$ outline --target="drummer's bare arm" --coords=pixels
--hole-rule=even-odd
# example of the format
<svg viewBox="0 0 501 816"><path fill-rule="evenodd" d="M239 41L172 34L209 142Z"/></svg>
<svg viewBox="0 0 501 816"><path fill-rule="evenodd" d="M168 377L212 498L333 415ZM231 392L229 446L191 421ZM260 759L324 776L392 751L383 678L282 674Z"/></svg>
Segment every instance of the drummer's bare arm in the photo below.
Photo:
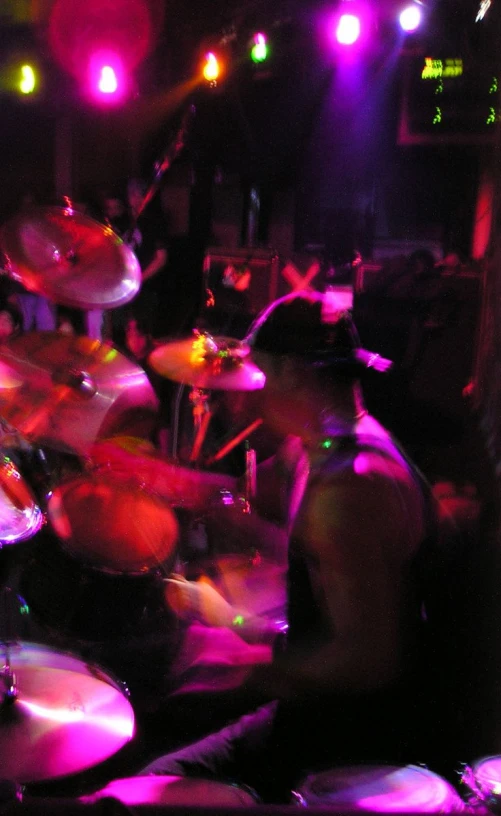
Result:
<svg viewBox="0 0 501 816"><path fill-rule="evenodd" d="M155 253L150 263L142 270L141 277L143 282L151 278L159 272L167 263L167 250L164 248L158 248Z"/></svg>
<svg viewBox="0 0 501 816"><path fill-rule="evenodd" d="M179 618L190 622L195 620L207 626L228 628L236 632L244 640L250 643L273 643L278 634L282 632L284 621L277 622L266 617L252 613L228 602L208 578L202 578L196 581L190 581L179 575L173 575L164 580L164 595L166 603Z"/></svg>

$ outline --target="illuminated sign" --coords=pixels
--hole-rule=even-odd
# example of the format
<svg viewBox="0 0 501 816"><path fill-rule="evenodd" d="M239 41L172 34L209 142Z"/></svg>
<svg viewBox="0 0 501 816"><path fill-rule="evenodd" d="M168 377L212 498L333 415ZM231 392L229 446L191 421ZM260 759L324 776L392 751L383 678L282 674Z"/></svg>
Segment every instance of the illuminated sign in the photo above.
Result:
<svg viewBox="0 0 501 816"><path fill-rule="evenodd" d="M433 80L447 78L452 78L462 76L463 72L463 61L461 58L453 59L434 59L430 57L426 57L424 66L421 73L422 80Z"/></svg>

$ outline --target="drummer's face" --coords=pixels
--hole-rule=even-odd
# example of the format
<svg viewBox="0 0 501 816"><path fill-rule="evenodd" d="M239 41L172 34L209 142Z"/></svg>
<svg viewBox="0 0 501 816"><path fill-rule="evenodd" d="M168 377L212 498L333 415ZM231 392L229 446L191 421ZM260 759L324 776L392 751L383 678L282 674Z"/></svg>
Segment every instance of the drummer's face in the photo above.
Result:
<svg viewBox="0 0 501 816"><path fill-rule="evenodd" d="M288 367L282 358L276 355L272 355L252 350L252 361L264 372L266 379L264 388L255 392L259 400L260 410L265 423L280 435L286 435L294 432L291 426L293 415L292 407L294 394L291 390L291 382L288 372Z"/></svg>

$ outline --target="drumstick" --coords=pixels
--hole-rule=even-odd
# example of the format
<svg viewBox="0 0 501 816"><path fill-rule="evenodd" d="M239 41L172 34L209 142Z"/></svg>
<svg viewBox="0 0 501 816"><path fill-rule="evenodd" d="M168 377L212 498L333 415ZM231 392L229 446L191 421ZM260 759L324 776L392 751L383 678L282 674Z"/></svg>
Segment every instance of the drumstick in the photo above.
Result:
<svg viewBox="0 0 501 816"><path fill-rule="evenodd" d="M206 412L203 416L195 438L192 451L190 457L190 462L196 462L199 457L201 449L207 433L208 426L211 420L211 416L210 412Z"/></svg>
<svg viewBox="0 0 501 816"><path fill-rule="evenodd" d="M213 456L206 461L206 465L210 465L221 459L237 445L250 435L255 430L262 424L263 420L260 418L251 423L232 440L225 445Z"/></svg>

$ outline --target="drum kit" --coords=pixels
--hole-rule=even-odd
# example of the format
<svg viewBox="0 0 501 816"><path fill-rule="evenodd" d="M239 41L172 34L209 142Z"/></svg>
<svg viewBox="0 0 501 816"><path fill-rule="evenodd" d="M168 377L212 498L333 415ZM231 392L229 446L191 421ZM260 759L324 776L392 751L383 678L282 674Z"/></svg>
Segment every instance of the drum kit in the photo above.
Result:
<svg viewBox="0 0 501 816"><path fill-rule="evenodd" d="M192 466L200 462L211 414L207 391L254 391L264 386L264 375L248 360L248 349L242 341L196 332L188 339L164 343L153 350L149 362L157 373L192 390L194 441L186 468L162 459L149 441L157 420L159 404L144 370L108 343L54 332L29 332L0 347L0 554L34 538L45 523L53 530L59 550L72 570L61 605L68 607L80 574L88 587L90 574L111 581L116 575L132 581L159 570L172 571L180 532L176 508L191 509ZM19 638L19 617L28 610L21 596L5 585L0 593L0 780L24 785L61 779L91 769L118 753L134 736L136 725L128 688L106 669L69 651ZM140 270L135 256L109 228L69 208L34 208L4 224L1 238L9 275L27 289L62 305L85 309L113 309L130 301L140 288ZM465 770L461 780L468 793L462 797L445 780L422 767L368 766L338 769L307 777L294 794L293 802L307 807L326 806L344 811L424 812L499 811L496 801L501 789L501 758L490 757ZM161 804L211 804L252 807L256 797L236 788L203 781L159 778L154 785L146 779L133 779L125 800ZM17 458L18 452L56 456L57 467L44 472L41 490L24 471ZM254 431L261 420L253 421L209 459L216 462ZM45 560L52 571L51 553L42 549L40 560L33 563L31 583L39 587ZM247 455L246 498L252 496L255 460ZM120 798L120 783L111 783L108 794ZM66 472L67 457L82 466ZM55 625L64 612L52 609Z"/></svg>
<svg viewBox="0 0 501 816"><path fill-rule="evenodd" d="M197 333L186 341L164 343L152 353L151 365L160 375L193 388L196 436L191 464L183 470L161 460L149 441L157 426L159 403L145 371L109 343L61 333L32 331L7 341L0 349L0 556L13 552L19 543L29 541L47 524L56 538L58 551L72 570L67 592L78 595L79 583L88 587L90 575L113 581L114 575L132 579L172 570L179 534L176 502L184 503L185 496L179 497L178 483L200 453L209 418L206 394L209 389L250 390L262 387L265 376L246 359L248 349L238 341ZM4 609L0 609L0 779L21 784L57 779L83 771L111 757L132 738L136 726L128 690L109 671L79 658L75 652L20 639L18 618L32 604L3 584L0 594ZM139 264L134 254L109 227L72 209L67 207L33 207L9 220L2 228L1 239L6 274L25 288L60 305L82 309L111 309L125 305L138 293L141 280ZM128 450L116 440L134 440L134 472L116 462L113 455ZM45 465L41 487L21 464L36 453ZM31 584L40 589L45 557L42 549ZM152 471L163 476L164 490L161 496L149 482ZM61 598L64 605L70 604L70 596Z"/></svg>

